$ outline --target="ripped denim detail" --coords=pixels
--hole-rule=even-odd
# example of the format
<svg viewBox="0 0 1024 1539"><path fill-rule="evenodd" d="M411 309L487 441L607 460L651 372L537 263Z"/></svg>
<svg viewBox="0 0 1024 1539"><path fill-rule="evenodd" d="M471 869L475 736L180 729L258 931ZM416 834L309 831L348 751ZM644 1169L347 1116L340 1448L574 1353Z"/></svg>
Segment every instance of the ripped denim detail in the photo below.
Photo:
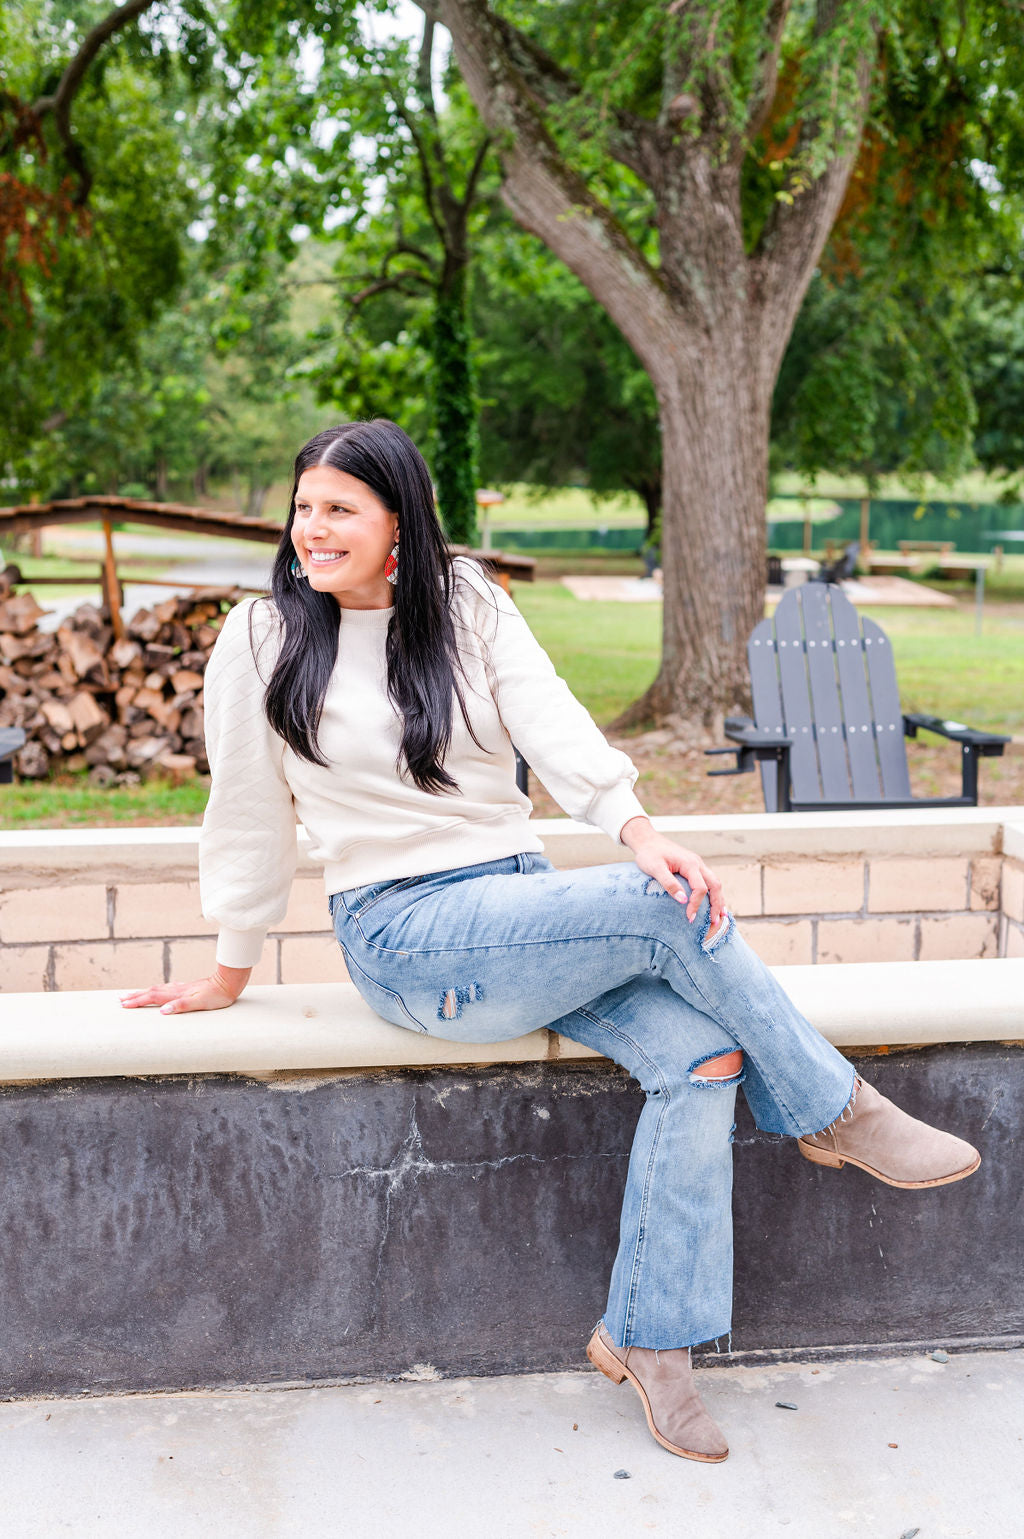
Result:
<svg viewBox="0 0 1024 1539"><path fill-rule="evenodd" d="M717 929L710 935L710 910L704 922L700 939L700 945L702 953L711 959L716 961L716 952L731 939L734 927L734 920L730 911L726 910L722 916Z"/></svg>
<svg viewBox="0 0 1024 1539"><path fill-rule="evenodd" d="M474 981L467 985L452 986L441 991L437 1016L439 1020L449 1020L462 1018L463 1005L483 999L483 990L480 983Z"/></svg>
<svg viewBox="0 0 1024 1539"><path fill-rule="evenodd" d="M741 1057L741 1067L734 1072L726 1075L702 1075L698 1072L703 1066L714 1063L721 1059L731 1057L731 1053L717 1052L695 1061L688 1070L688 1077L690 1084L703 1088L725 1088L736 1087L746 1079L745 1061L741 1052L737 1049Z"/></svg>

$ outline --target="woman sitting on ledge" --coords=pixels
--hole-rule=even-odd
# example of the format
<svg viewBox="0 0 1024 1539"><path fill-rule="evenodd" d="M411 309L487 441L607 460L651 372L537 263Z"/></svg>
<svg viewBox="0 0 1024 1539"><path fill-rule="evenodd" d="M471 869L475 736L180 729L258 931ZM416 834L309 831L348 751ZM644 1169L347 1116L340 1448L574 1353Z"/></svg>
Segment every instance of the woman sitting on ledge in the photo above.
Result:
<svg viewBox="0 0 1024 1539"><path fill-rule="evenodd" d="M124 994L125 1007L160 1005L165 1013L224 1008L242 993L269 929L283 920L296 861L296 814L324 871L334 929L356 989L377 1013L397 1025L461 1042L495 1042L548 1026L623 1065L647 1093L632 1147L608 1301L586 1351L603 1374L637 1388L654 1438L673 1453L704 1461L723 1461L729 1449L691 1382L690 1348L730 1332L732 1121L739 1083L759 1129L795 1137L804 1158L837 1169L848 1161L893 1186L928 1188L968 1176L981 1158L970 1145L908 1116L874 1090L798 1012L737 931L718 881L699 856L654 830L633 790L638 773L625 754L612 748L560 678L510 599L470 560L448 556L425 461L403 431L387 419L328 428L300 450L288 522L273 566L272 597L239 604L227 617L205 676L206 728L213 782L199 847L202 912L221 926L212 976ZM528 820L532 805L516 786L513 742L570 816L592 823L630 848L635 861L562 872L553 868Z"/></svg>

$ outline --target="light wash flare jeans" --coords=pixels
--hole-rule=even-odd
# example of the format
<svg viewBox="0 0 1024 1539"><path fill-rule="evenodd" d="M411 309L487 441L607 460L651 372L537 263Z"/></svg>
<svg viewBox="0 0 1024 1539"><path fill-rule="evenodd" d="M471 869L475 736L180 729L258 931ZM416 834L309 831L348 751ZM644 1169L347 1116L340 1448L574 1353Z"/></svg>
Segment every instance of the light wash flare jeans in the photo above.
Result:
<svg viewBox="0 0 1024 1539"><path fill-rule="evenodd" d="M708 943L709 907L706 896L694 922L658 882L627 861L564 872L540 854L525 853L452 870L352 888L329 899L333 924L356 989L377 1013L399 1026L455 1041L489 1044L545 1026L592 1047L622 1065L647 1093L631 1152L604 1325L618 1345L668 1349L710 1341L730 1332L732 1289L732 1130L736 1087L740 1082L758 1128L787 1136L819 1131L841 1116L853 1093L854 1067L805 1020L739 934L732 915ZM700 1076L702 1063L739 1047L745 1056L742 1072L723 1081Z"/></svg>

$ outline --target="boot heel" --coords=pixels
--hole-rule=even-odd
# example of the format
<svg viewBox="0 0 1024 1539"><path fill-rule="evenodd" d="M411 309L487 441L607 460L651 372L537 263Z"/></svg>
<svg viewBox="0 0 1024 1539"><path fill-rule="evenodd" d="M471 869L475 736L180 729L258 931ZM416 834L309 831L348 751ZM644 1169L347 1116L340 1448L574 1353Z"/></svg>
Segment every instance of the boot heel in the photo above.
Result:
<svg viewBox="0 0 1024 1539"><path fill-rule="evenodd" d="M812 1163L830 1168L839 1169L843 1168L845 1161L835 1152L798 1140L798 1147L803 1157Z"/></svg>
<svg viewBox="0 0 1024 1539"><path fill-rule="evenodd" d="M596 1334L590 1341L586 1349L586 1355L593 1365L616 1384L621 1384L626 1377L625 1370L613 1354L609 1352Z"/></svg>

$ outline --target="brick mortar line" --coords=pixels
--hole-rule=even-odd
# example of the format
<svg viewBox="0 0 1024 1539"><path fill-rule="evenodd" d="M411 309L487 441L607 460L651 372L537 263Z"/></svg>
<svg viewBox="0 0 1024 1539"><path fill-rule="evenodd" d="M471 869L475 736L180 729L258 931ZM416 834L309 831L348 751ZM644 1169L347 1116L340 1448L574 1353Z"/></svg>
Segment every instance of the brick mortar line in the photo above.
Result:
<svg viewBox="0 0 1024 1539"><path fill-rule="evenodd" d="M879 922L893 920L904 922L910 919L923 920L941 918L983 917L1000 914L1000 909L982 909L932 910L912 909L912 910L863 913L859 910L849 911L824 911L820 910L761 915L736 915L742 925L770 922L827 921L837 920L860 922Z"/></svg>

